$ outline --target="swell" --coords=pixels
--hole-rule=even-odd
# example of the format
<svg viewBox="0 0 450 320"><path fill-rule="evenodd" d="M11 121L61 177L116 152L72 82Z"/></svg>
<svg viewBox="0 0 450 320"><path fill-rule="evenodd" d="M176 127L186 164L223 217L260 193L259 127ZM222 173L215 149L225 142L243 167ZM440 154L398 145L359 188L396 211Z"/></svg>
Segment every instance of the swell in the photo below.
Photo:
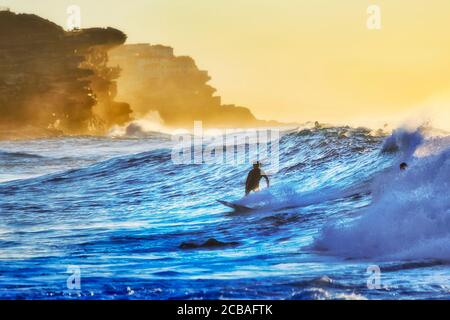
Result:
<svg viewBox="0 0 450 320"><path fill-rule="evenodd" d="M44 158L44 157L40 155L23 152L9 152L0 150L0 161L5 161L21 159L39 159Z"/></svg>
<svg viewBox="0 0 450 320"><path fill-rule="evenodd" d="M282 161L282 167L279 174L294 172L305 167L309 167L324 163L331 162L339 157L352 156L359 153L363 153L379 142L379 138L372 137L367 129L354 129L348 127L336 128L303 130L282 134L280 142L280 150ZM165 164L171 163L170 149L162 149L160 148L146 152L124 156L116 157L108 160L93 164L84 168L74 169L30 179L31 181L36 180L40 182L49 182L75 178L79 175L83 177L87 175L98 176L105 176L117 170L122 170L139 171L142 166ZM0 157L13 158L21 158L40 159L45 157L39 155L22 152L10 152L0 151ZM309 159L309 161L302 162L297 159ZM313 156L309 154L311 150L315 151ZM65 158L58 158L58 160L65 160ZM165 134L163 139L168 139Z"/></svg>
<svg viewBox="0 0 450 320"><path fill-rule="evenodd" d="M107 177L113 177L118 172L130 172L138 171L143 165L147 166L156 165L170 161L170 151L163 149L160 149L133 155L118 157L92 164L86 167L78 168L31 178L20 180L8 181L0 184L0 187L22 187L39 184L56 184L66 182L88 181L84 179L95 179ZM124 181L118 180L117 183L120 183Z"/></svg>

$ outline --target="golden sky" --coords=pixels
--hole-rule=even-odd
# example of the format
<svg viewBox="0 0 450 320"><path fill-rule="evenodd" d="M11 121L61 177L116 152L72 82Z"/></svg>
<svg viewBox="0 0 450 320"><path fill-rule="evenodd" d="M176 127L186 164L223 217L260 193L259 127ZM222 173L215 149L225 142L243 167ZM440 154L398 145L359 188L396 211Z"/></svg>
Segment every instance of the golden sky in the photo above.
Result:
<svg viewBox="0 0 450 320"><path fill-rule="evenodd" d="M176 55L191 55L201 69L208 70L212 78L211 84L216 87L224 102L247 106L260 118L303 122L309 119L337 123L348 122L387 121L434 114L440 127L450 123L450 1L446 0L253 0L70 0L13 0L0 1L0 5L10 7L12 11L38 14L65 27L67 18L66 9L71 3L81 6L82 27L113 26L128 34L128 43L145 42L174 46ZM381 30L369 30L365 24L369 16L366 11L371 3L381 7Z"/></svg>

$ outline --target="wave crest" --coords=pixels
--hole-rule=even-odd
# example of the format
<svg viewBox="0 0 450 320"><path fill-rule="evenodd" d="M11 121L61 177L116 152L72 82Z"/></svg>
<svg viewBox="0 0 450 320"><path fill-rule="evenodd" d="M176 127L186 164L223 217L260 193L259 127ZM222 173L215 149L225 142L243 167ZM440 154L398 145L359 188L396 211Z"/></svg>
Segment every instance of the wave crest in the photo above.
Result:
<svg viewBox="0 0 450 320"><path fill-rule="evenodd" d="M372 204L361 212L358 219L345 223L331 223L327 225L316 239L314 245L317 250L324 250L336 255L354 258L407 259L429 259L450 260L450 199L449 195L450 181L450 148L448 147L438 154L419 158L410 158L410 167L405 171L401 171L396 168L384 172L374 180ZM403 156L413 154L423 140L419 132L396 131L384 142L383 151L392 150L392 146L396 146Z"/></svg>

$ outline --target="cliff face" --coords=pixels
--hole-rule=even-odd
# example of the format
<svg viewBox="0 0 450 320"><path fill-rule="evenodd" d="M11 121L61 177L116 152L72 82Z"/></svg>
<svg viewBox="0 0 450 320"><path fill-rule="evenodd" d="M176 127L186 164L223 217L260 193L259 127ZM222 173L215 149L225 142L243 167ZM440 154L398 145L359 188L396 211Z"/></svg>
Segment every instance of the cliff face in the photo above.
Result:
<svg viewBox="0 0 450 320"><path fill-rule="evenodd" d="M8 130L14 128L18 130L29 127L56 130L74 134L103 132L110 124L128 122L131 110L128 104L114 102L116 87L115 79L119 76L119 70L107 67L107 51L125 42L126 36L121 32L113 28L102 29L98 28L66 32L60 26L34 15L13 13L3 10L0 14L0 128Z"/></svg>
<svg viewBox="0 0 450 320"><path fill-rule="evenodd" d="M114 46L110 45L97 45L88 48L82 52L85 59L80 65L81 68L93 71L93 74L88 77L89 85L95 96L96 102L92 109L93 119L97 122L91 127L96 128L107 129L115 124L122 125L130 121L131 119L130 115L132 111L130 105L124 102L116 102L115 98L117 94L117 80L120 74L120 67L108 67L108 51Z"/></svg>
<svg viewBox="0 0 450 320"><path fill-rule="evenodd" d="M221 98L215 95L215 89L208 84L210 78L207 72L198 69L193 59L185 56L175 56L171 47L145 44L119 46L109 53L111 66L119 66L122 70L121 76L118 81L120 98L125 100L131 104L134 114L138 117L143 116L150 111L158 111L166 125L174 127L186 126L191 127L194 120L202 120L204 125L208 127L244 127L268 125L268 122L257 120L252 114L249 109L232 105L221 105Z"/></svg>
<svg viewBox="0 0 450 320"><path fill-rule="evenodd" d="M44 136L66 134L104 134L111 126L124 124L132 120L131 113L136 118L147 115L149 111L158 111L166 125L174 127L191 127L194 120L202 120L205 127L243 127L272 125L277 123L257 120L247 108L221 104L221 98L215 95L215 89L208 84L210 77L206 71L199 70L191 57L175 56L172 48L159 45L123 45L127 35L113 28L93 28L66 32L58 25L35 15L0 11L0 138ZM124 102L116 102L119 93Z"/></svg>

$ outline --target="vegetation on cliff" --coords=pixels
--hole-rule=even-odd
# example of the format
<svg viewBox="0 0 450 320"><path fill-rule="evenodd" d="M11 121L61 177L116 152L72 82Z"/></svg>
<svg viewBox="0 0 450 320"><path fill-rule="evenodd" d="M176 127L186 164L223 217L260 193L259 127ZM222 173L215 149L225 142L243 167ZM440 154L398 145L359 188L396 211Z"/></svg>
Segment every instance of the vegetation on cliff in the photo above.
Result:
<svg viewBox="0 0 450 320"><path fill-rule="evenodd" d="M174 56L172 48L159 45L123 45L127 37L123 32L113 28L95 28L67 31L54 23L35 15L0 11L0 137L12 137L16 131L18 136L46 136L54 134L103 134L116 125L122 125L156 111L167 126L192 126L193 121L202 120L205 126L226 127L245 127L275 124L255 119L249 109L232 105L222 105L220 97L215 94L215 89L208 84L210 78L207 72L198 69L193 59L185 56ZM115 101L118 94L124 102Z"/></svg>
<svg viewBox="0 0 450 320"><path fill-rule="evenodd" d="M18 130L32 127L57 130L70 134L101 133L110 124L114 122L122 123L127 121L131 112L129 105L114 102L115 80L119 74L118 69L107 67L107 51L112 48L125 42L126 36L121 31L111 28L104 29L98 28L78 30L68 32L59 26L35 15L25 14L17 14L3 10L0 14L0 127L9 129L14 128Z"/></svg>

